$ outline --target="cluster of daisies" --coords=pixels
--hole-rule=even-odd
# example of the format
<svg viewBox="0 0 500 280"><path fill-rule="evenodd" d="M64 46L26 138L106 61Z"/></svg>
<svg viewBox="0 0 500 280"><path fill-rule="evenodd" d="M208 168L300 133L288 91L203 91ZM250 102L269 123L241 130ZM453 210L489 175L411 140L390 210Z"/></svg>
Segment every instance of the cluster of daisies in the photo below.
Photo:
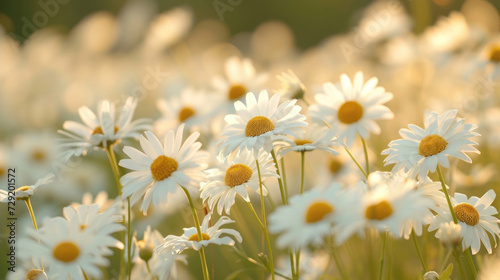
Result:
<svg viewBox="0 0 500 280"><path fill-rule="evenodd" d="M14 193L0 189L0 203L15 204L19 221L16 271L7 272L6 279L327 279L404 279L417 276L426 279L497 279L499 263L496 246L500 234L495 185L500 134L498 102L498 80L500 76L500 42L497 34L489 34L484 22L494 22L489 4L479 0L442 19L419 35L411 32L411 19L396 1L378 0L364 10L357 28L341 36L334 36L304 53L293 47L293 35L286 25L277 22L265 23L253 33L229 39L221 22L207 21L194 26L192 15L187 8L177 8L151 18L151 9L143 2L131 1L118 18L106 13L94 14L82 22L66 38L49 30L41 30L20 47L0 29L0 93L0 131L12 137L12 144L0 142L0 180L7 181L8 167L16 167L18 174ZM371 36L362 33L388 12L390 20ZM469 16L480 11L484 14L483 28ZM45 92L43 98L36 98L34 93ZM36 131L17 131L25 126Z"/></svg>
<svg viewBox="0 0 500 280"><path fill-rule="evenodd" d="M116 182L119 195L111 205L107 197L65 207L62 217L44 219L42 227L38 228L30 199L41 185L49 184L55 175L51 174L32 185L16 189L16 200L26 201L34 226L22 244L23 258L30 261L31 268L27 273L29 279L42 276L51 279L99 279L103 277L102 268L110 265L110 255L120 252L119 277L140 277L164 279L180 277L177 266L182 263L190 268L185 251L199 251L204 280L210 277L204 248L210 245L235 245L243 242L242 235L233 226L247 221L230 218L232 208L239 203L246 205L265 236L266 246L261 248L266 260L260 267L274 279L276 275L291 279L298 279L309 272L300 265L300 256L327 247L334 259L338 250L353 240L372 243L375 238L383 238L382 260L384 264L387 239L413 239L422 263L422 272L429 273L428 263L421 255L417 237L432 231L445 247L458 256L457 261L466 277L478 275L474 263L466 263L467 254L477 254L483 246L490 255L500 231L493 202L496 194L491 189L480 198L455 192L450 195L440 168L450 168L450 161L456 159L472 162L467 153L480 153L475 147L476 125L466 123L454 109L443 113L425 112L423 128L413 125L399 131L402 139L392 141L381 154L386 155L385 164L394 166L391 172L373 171L367 146L371 134L380 134L381 130L377 122L394 118L392 111L384 104L394 97L378 84L378 78L365 79L360 71L353 78L342 75L339 83L324 83L322 92L315 94L315 102L308 106L303 101L266 92L240 94L234 103L234 112L224 116L225 124L213 148L203 149L198 130L185 136L187 124L183 123L174 129L162 133L152 131L153 126L146 119L132 120L138 100L129 97L119 112L115 114L115 105L107 101L100 102L96 115L87 106L78 110L83 124L71 121L64 122L60 144L63 159L86 155L89 150L106 151ZM167 207L180 197L178 191L183 193L191 209L194 227L184 228L181 235L153 231L149 225L138 241L134 220L142 213L144 217L163 205ZM315 185L305 181L306 169L305 160L314 150L332 157L340 157L340 152L347 152L363 176L349 183L337 180ZM291 158L300 162L298 183L291 183L287 178L284 159ZM273 251L289 251L289 271L275 265ZM128 138L137 139L140 147L122 146L121 141ZM350 273L337 262L337 271L343 277ZM122 150L125 156L118 161L114 150ZM190 114L180 111L179 119L187 120ZM439 181L432 180L429 173L437 173ZM8 195L3 190L2 201L7 203ZM350 152L363 146L363 153ZM379 272L381 276L387 268L383 264ZM275 244L271 244L270 234L275 237ZM270 198L278 192L281 199ZM364 155L364 162L355 155ZM255 262L256 256L247 256ZM335 170L333 161L329 169ZM119 166L126 170L122 175Z"/></svg>

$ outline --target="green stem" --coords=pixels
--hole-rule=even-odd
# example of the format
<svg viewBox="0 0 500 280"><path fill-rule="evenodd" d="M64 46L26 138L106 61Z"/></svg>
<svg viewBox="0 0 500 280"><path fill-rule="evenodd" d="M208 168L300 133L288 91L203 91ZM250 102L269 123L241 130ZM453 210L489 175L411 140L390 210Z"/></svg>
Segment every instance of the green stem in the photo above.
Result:
<svg viewBox="0 0 500 280"><path fill-rule="evenodd" d="M476 279L477 277L477 271L473 260L472 257L470 249L467 249L464 253L469 267L471 272L473 276L473 279Z"/></svg>
<svg viewBox="0 0 500 280"><path fill-rule="evenodd" d="M131 258L131 244L132 240L131 235L131 213L130 196L127 199L127 234L126 232L127 240L127 274L129 279L131 279L131 265L132 267ZM120 177L118 165L114 151L114 145L110 145L105 149L116 181L117 185L118 192L121 198L122 192L122 186L120 181ZM121 267L120 269L121 279L125 279L125 272L124 268L125 260L125 252L121 250Z"/></svg>
<svg viewBox="0 0 500 280"><path fill-rule="evenodd" d="M89 279L86 273L84 273L86 272L82 270L83 275L85 280L89 280Z"/></svg>
<svg viewBox="0 0 500 280"><path fill-rule="evenodd" d="M274 267L274 263L273 258L271 245L269 235L267 229L267 225L265 211L265 206L263 194L261 173L258 160L256 160L256 164L258 173L260 192L261 201L262 215L262 220L263 230L268 248L269 255L269 259L271 274L273 280L275 279ZM278 169L278 167L275 155L274 156L274 151L272 151L273 157L275 161L276 166ZM278 180L281 182L281 179Z"/></svg>
<svg viewBox="0 0 500 280"><path fill-rule="evenodd" d="M382 251L380 261L380 266L379 275L378 279L380 280L382 279L385 265L385 256L386 246L388 233L387 230L383 236L383 240Z"/></svg>
<svg viewBox="0 0 500 280"><path fill-rule="evenodd" d="M301 181L300 190L300 194L302 194L304 189L305 171L305 151L301 151Z"/></svg>
<svg viewBox="0 0 500 280"><path fill-rule="evenodd" d="M247 201L247 203L252 212L254 216L258 222L262 229L264 229L264 226L255 210L251 202L249 201Z"/></svg>
<svg viewBox="0 0 500 280"><path fill-rule="evenodd" d="M365 168L367 174L370 174L370 167L368 153L366 141L362 138L361 139L363 146L364 153L366 166L366 170Z"/></svg>
<svg viewBox="0 0 500 280"><path fill-rule="evenodd" d="M346 148L345 149L346 151L353 160L358 167L361 171L365 177L366 179L368 176L366 172L363 168L355 158L350 151Z"/></svg>
<svg viewBox="0 0 500 280"><path fill-rule="evenodd" d="M40 241L38 229L35 216L34 211L31 204L29 196L28 198L24 198L21 200L24 200L28 209L30 216L32 220L33 225L36 231L37 236L37 240L38 244L42 243ZM44 267L43 260L41 262L41 267L42 271L44 271Z"/></svg>
<svg viewBox="0 0 500 280"><path fill-rule="evenodd" d="M345 272L344 272L341 264L335 251L333 243L333 237L327 237L328 243L329 243L328 246L330 250L330 253L334 260L341 277L342 280L347 279Z"/></svg>
<svg viewBox="0 0 500 280"><path fill-rule="evenodd" d="M191 197L188 190L181 186L181 188L184 192L188 200L191 210L193 218L198 235L198 240L203 240L201 229L199 221L198 215ZM199 251L201 261L204 280L209 280L208 266L207 266L205 254L203 245Z"/></svg>
<svg viewBox="0 0 500 280"><path fill-rule="evenodd" d="M283 175L282 177L284 186L285 196L286 197L288 198L288 194L287 181L286 177L285 166L284 158L283 156L280 160L281 164L281 170Z"/></svg>
<svg viewBox="0 0 500 280"><path fill-rule="evenodd" d="M285 206L287 203L287 199L286 194L282 180L279 168L278 163L274 150L271 150L271 154L276 167L276 171L279 177L277 179L279 184L282 201L282 202Z"/></svg>
<svg viewBox="0 0 500 280"><path fill-rule="evenodd" d="M296 268L295 267L296 275L296 279L300 279L300 266L299 268L300 262L300 251L301 253L300 246L297 250L296 255L296 260L295 264Z"/></svg>
<svg viewBox="0 0 500 280"><path fill-rule="evenodd" d="M463 279L467 279L465 275L466 275L465 270L459 256L460 255L455 252L453 252L453 257L454 255L457 265L458 263L460 274L461 274L461 278Z"/></svg>
<svg viewBox="0 0 500 280"><path fill-rule="evenodd" d="M145 261L147 270L149 275L150 273L151 275L151 271L148 261Z"/></svg>
<svg viewBox="0 0 500 280"><path fill-rule="evenodd" d="M296 276L294 261L294 256L291 248L289 251L289 255L291 267L292 279L294 280L298 279L297 274Z"/></svg>
<svg viewBox="0 0 500 280"><path fill-rule="evenodd" d="M422 255L417 241L417 237L414 231L412 231L412 238L414 242L415 247L417 251L420 261L424 270L424 272L427 272L428 270L427 266L424 260Z"/></svg>
<svg viewBox="0 0 500 280"><path fill-rule="evenodd" d="M449 209L453 218L453 220L455 224L458 224L458 221L452 205L451 202L450 197L447 191L446 185L439 165L437 167L437 173L439 177L440 183L441 181L442 190L445 195Z"/></svg>
<svg viewBox="0 0 500 280"><path fill-rule="evenodd" d="M443 260L438 272L440 273L438 274L440 274L446 269L447 265L448 262L450 257L452 254L452 250L448 250L448 251Z"/></svg>

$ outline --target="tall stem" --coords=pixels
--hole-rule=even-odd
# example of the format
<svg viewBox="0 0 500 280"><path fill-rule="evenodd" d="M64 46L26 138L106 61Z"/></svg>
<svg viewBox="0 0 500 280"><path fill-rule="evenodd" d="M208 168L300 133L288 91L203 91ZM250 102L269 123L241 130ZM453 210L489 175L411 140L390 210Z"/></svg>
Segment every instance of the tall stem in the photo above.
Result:
<svg viewBox="0 0 500 280"><path fill-rule="evenodd" d="M424 270L424 272L427 272L428 270L427 266L424 260L422 255L417 241L417 237L414 231L412 231L412 238L414 242L414 244L416 248L420 261Z"/></svg>
<svg viewBox="0 0 500 280"><path fill-rule="evenodd" d="M366 172L356 159L352 154L346 147L345 149L346 151L358 167L365 177L366 179L368 176L368 174Z"/></svg>
<svg viewBox="0 0 500 280"><path fill-rule="evenodd" d="M31 204L29 196L28 198L24 198L21 200L24 200L28 209L30 216L32 220L33 225L36 231L37 237L37 241L39 245L40 243L39 233L38 229L35 216L34 211ZM41 268L43 272L44 270L44 266L43 261L42 259Z"/></svg>
<svg viewBox="0 0 500 280"><path fill-rule="evenodd" d="M365 169L367 174L370 174L370 167L368 153L366 141L362 138L361 139L363 146L364 153L365 159L366 169Z"/></svg>
<svg viewBox="0 0 500 280"><path fill-rule="evenodd" d="M467 249L465 253L464 253L469 267L473 276L473 279L476 279L477 277L477 271L471 254L470 249Z"/></svg>
<svg viewBox="0 0 500 280"><path fill-rule="evenodd" d="M300 190L300 194L302 194L304 189L305 171L305 151L301 151L301 181Z"/></svg>
<svg viewBox="0 0 500 280"><path fill-rule="evenodd" d="M271 154L273 158L273 160L275 164L277 173L279 177L277 179L279 184L282 201L282 202L285 206L287 203L286 191L285 191L281 176L279 168L278 163L274 150L271 150Z"/></svg>
<svg viewBox="0 0 500 280"><path fill-rule="evenodd" d="M437 173L439 177L440 183L441 181L442 190L445 195L449 209L451 213L453 220L455 224L458 224L458 221L452 205L449 194L448 194L445 182L439 165L437 167Z"/></svg>
<svg viewBox="0 0 500 280"><path fill-rule="evenodd" d="M281 164L282 178L284 186L285 196L286 197L288 198L288 192L287 183L285 167L284 157L283 156L280 160Z"/></svg>
<svg viewBox="0 0 500 280"><path fill-rule="evenodd" d="M380 263L379 278L377 279L381 280L382 279L385 266L385 255L386 247L388 232L386 231L383 236L383 240L382 251L380 261Z"/></svg>
<svg viewBox="0 0 500 280"><path fill-rule="evenodd" d="M193 218L197 232L199 241L203 240L203 238L199 221L198 215L195 208L194 204L188 190L181 186L181 188L184 192L186 196L190 206ZM207 266L205 254L203 245L199 251L202 267L203 272L204 280L209 280L208 266Z"/></svg>
<svg viewBox="0 0 500 280"><path fill-rule="evenodd" d="M265 206L263 194L262 183L261 173L258 160L256 160L256 164L258 173L259 183L261 201L262 215L262 220L263 230L268 248L269 255L269 259L271 274L273 280L275 279L274 267L274 263L273 258L271 245L268 232L267 229L267 225L265 211ZM272 154L276 165L278 168L276 158L273 150ZM279 179L280 181L281 183L281 179Z"/></svg>
<svg viewBox="0 0 500 280"><path fill-rule="evenodd" d="M131 213L130 196L127 199L127 234L126 232L127 240L127 274L129 279L131 279L131 265L132 267L131 258L131 244L132 240L131 235ZM121 198L122 192L122 186L120 181L120 177L118 165L114 151L114 145L110 145L105 149L113 172L117 185L118 192ZM124 275L125 271L124 269L125 258L124 251L121 251L121 278L124 279Z"/></svg>

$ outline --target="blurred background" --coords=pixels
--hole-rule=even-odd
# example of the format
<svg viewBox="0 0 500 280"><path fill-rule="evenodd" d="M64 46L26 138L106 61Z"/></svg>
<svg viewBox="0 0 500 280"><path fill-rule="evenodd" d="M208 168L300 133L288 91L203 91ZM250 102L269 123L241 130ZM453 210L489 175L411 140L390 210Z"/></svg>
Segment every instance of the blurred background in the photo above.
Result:
<svg viewBox="0 0 500 280"><path fill-rule="evenodd" d="M347 32L358 22L363 8L370 4L374 0L354 0L350 1L332 0L305 1L297 0L252 1L246 0L218 0L212 1L186 0L159 1L148 1L151 10L161 12L177 6L184 5L192 9L195 21L199 22L208 19L221 19L219 14L223 13L223 21L232 35L243 32L251 32L262 23L271 20L277 20L286 23L291 29L295 35L297 45L303 49L310 47L320 42L329 35ZM8 0L0 2L0 22L9 34L24 40L23 28L26 24L26 18L31 22L38 11L46 9L54 11L53 5L56 3L61 12L54 12L46 21L43 17L34 20L66 33L80 21L88 15L98 11L108 11L115 15L120 14L124 7L135 1L81 1L63 0L17 1ZM420 32L427 26L435 22L439 16L447 15L453 10L459 10L466 0L400 0L415 22L414 30ZM488 0L495 8L500 9L500 1Z"/></svg>

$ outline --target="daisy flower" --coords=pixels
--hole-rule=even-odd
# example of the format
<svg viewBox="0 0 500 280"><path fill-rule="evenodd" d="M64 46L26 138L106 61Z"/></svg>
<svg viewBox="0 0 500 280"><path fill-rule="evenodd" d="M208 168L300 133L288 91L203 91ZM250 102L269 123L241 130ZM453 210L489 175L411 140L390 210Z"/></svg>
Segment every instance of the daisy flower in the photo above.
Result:
<svg viewBox="0 0 500 280"><path fill-rule="evenodd" d="M245 201L250 202L250 200L247 189L251 189L259 193L260 185L256 161L258 160L262 180L269 177L278 177L275 165L270 154L262 151L259 153L257 158L250 152L246 150L240 150L232 160L226 159L222 166L218 168L207 170L208 176L208 183L202 184L201 193L201 197L205 203L208 199L208 205L211 210L215 209L217 203L217 212L222 215L223 210L230 215L230 209L235 202L236 195L240 195ZM263 195L267 195L267 189L263 186Z"/></svg>
<svg viewBox="0 0 500 280"><path fill-rule="evenodd" d="M141 205L141 209L145 215L151 202L155 205L167 202L168 194L176 191L178 186L197 191L199 187L199 183L204 179L204 171L207 166L208 156L207 152L199 151L202 143L196 142L200 134L197 132L192 133L183 143L183 137L184 123L175 130L168 131L165 137L163 145L153 133L149 131L145 132L146 137L141 135L140 140L140 144L143 152L129 146L125 146L123 150L131 159L121 159L119 165L133 171L121 177L120 181L123 186L122 193L123 197L131 197L131 204L134 205L143 196L143 201Z"/></svg>
<svg viewBox="0 0 500 280"><path fill-rule="evenodd" d="M62 158L67 159L74 155L76 156L85 155L90 148L105 148L110 145L112 145L125 138L137 138L141 131L149 128L148 120L144 119L136 120L132 122L132 118L138 101L130 96L126 101L118 116L115 116L115 104L105 100L100 103L97 112L97 117L88 107L84 106L79 109L79 115L84 124L79 123L72 121L66 121L63 125L64 130L57 131L67 137L66 139L61 139L60 147L63 151Z"/></svg>
<svg viewBox="0 0 500 280"><path fill-rule="evenodd" d="M392 94L385 91L383 87L377 86L378 79L374 77L364 82L363 72L357 72L352 81L344 73L340 78L340 87L330 83L325 83L323 86L324 93L319 93L315 95L316 104L309 106L310 117L321 126L325 122L329 124L338 135L340 140L345 141L349 147L353 144L356 134L358 134L364 139L368 139L371 133L378 134L382 131L375 121L380 120L393 119L393 114L390 109L382 104L389 101L393 98Z"/></svg>
<svg viewBox="0 0 500 280"><path fill-rule="evenodd" d="M294 248L306 246L310 244L315 245L320 245L323 241L323 237L332 234L332 225L337 215L341 215L342 209L348 209L344 198L341 193L341 184L333 183L325 190L320 190L314 189L306 192L301 195L297 195L290 198L289 204L280 206L269 216L269 232L276 234L280 234L277 240L277 246L281 248Z"/></svg>
<svg viewBox="0 0 500 280"><path fill-rule="evenodd" d="M209 125L210 115L214 110L212 109L211 102L206 93L194 90L191 87L184 90L177 96L172 97L167 100L163 99L158 100L157 105L162 115L160 119L154 123L154 128L158 135L163 136L169 130L174 129L184 122L186 124L186 128L190 131L197 131L206 130Z"/></svg>
<svg viewBox="0 0 500 280"><path fill-rule="evenodd" d="M339 220L336 227L337 235L337 243L341 244L354 233L362 236L365 228L370 227L383 232L388 230L396 236L401 236L404 230L405 222L411 219L418 224L422 224L424 219L429 216L431 203L416 186L416 181L396 176L386 176L378 172L372 172L368 178L368 183L359 182L357 187L348 193L351 196L355 196L359 197L360 201L355 207L351 207L350 211L346 212ZM366 183L371 187L369 191Z"/></svg>
<svg viewBox="0 0 500 280"><path fill-rule="evenodd" d="M114 247L123 249L123 244L110 235L110 234L126 229L120 222L122 221L122 216L120 215L121 209L118 204L115 204L105 211L101 213L99 211L99 207L96 203L91 205L81 205L75 208L71 206L63 208L63 215L69 223L71 227L78 228L84 232L90 232L96 239L95 244L110 254L113 252L106 249L109 247Z"/></svg>
<svg viewBox="0 0 500 280"><path fill-rule="evenodd" d="M227 217L223 216L211 227L209 227L210 215L206 215L201 225L202 239L200 242L196 227L184 228L184 233L180 236L169 235L164 239L163 243L156 247L155 250L158 254L166 256L168 258L175 254L180 254L186 249L193 249L197 251L203 247L211 244L220 245L228 245L233 246L235 243L234 239L241 243L242 239L240 233L233 229L224 228L222 229L219 227L230 223L234 223L234 221Z"/></svg>
<svg viewBox="0 0 500 280"><path fill-rule="evenodd" d="M292 151L299 152L303 152L317 150L327 151L333 155L337 155L340 154L331 147L335 146L339 146L335 133L333 130L313 124L308 126L304 132L299 132L294 140L284 136L277 136L276 139L277 153L280 157Z"/></svg>
<svg viewBox="0 0 500 280"><path fill-rule="evenodd" d="M256 156L261 149L269 153L273 148L274 135L295 135L296 130L306 126L305 116L300 114L301 107L296 105L296 100L286 101L279 105L280 98L280 94L275 94L269 99L267 91L263 90L258 96L258 101L255 95L251 92L246 95L246 105L240 101L236 101L234 105L237 114L230 114L225 117L226 125L222 132L223 138L217 143L221 145L219 149L222 156L234 155L238 150L243 149L253 150Z"/></svg>
<svg viewBox="0 0 500 280"><path fill-rule="evenodd" d="M105 211L111 207L113 205L114 201L113 199L108 199L108 193L105 191L101 191L93 198L92 194L87 192L83 194L82 199L82 203L76 203L78 202L71 203L71 206L76 209L77 209L78 206L82 205L86 205L97 204L99 209L99 213L101 213Z"/></svg>
<svg viewBox="0 0 500 280"><path fill-rule="evenodd" d="M499 212L491 205L496 196L494 190L489 190L480 198L473 196L468 199L466 195L459 193L455 193L454 197L450 198L457 220L461 227L462 241L462 248L465 250L470 247L473 255L479 252L482 243L490 255L492 252L492 247L487 233L491 234L496 245L496 240L500 235L500 228L498 224L500 220L493 216ZM441 227L442 223L453 221L449 208L445 203L438 212L434 222L429 227L428 231L433 231Z"/></svg>
<svg viewBox="0 0 500 280"><path fill-rule="evenodd" d="M31 258L42 259L50 268L50 279L84 279L82 270L89 276L95 278L102 278L102 272L100 267L109 265L109 261L104 257L101 249L95 242L97 241L93 234L87 231L81 231L79 227L72 227L68 221L60 217L44 220L44 226L40 228L39 232L40 244L36 240L36 234L35 230L30 229L29 234L31 238L19 243L21 247Z"/></svg>
<svg viewBox="0 0 500 280"><path fill-rule="evenodd" d="M157 254L154 250L155 247L160 245L163 241L163 237L160 232L156 230L152 231L149 225L143 235L143 239L138 241L134 238L134 243L137 249L136 251L135 264L132 271L132 279L143 279L152 280L156 278L160 280L167 279L178 279L177 262L181 262L187 264L187 255L174 255L170 258L165 258Z"/></svg>
<svg viewBox="0 0 500 280"><path fill-rule="evenodd" d="M56 176L52 173L51 173L40 179L33 185L29 185L20 187L14 190L16 199L18 200L23 199L28 199L32 196L33 196L35 192L40 186L45 185L51 183L53 179ZM4 190L0 190L0 202L5 203L7 203L9 198L8 192Z"/></svg>
<svg viewBox="0 0 500 280"><path fill-rule="evenodd" d="M405 172L413 172L418 174L420 178L425 178L429 171L435 172L438 164L448 169L450 164L447 155L452 156L470 163L471 159L466 154L466 152L479 153L479 151L474 147L477 143L469 139L480 134L473 131L478 127L473 124L464 124L465 119L461 118L457 118L457 110L450 110L441 115L434 112L426 112L424 119L424 129L412 124L409 125L409 129L402 129L398 132L404 139L394 140L389 143L389 148L381 152L388 157L384 161L386 165L395 164L392 170L393 173L404 168Z"/></svg>
<svg viewBox="0 0 500 280"><path fill-rule="evenodd" d="M33 181L44 176L48 173L52 171L54 162L56 159L57 152L56 145L54 145L55 135L51 133L39 132L37 133L33 132L31 133L27 133L15 136L13 140L13 155L11 164L18 167L22 170L30 170L30 172L22 176Z"/></svg>
<svg viewBox="0 0 500 280"><path fill-rule="evenodd" d="M226 96L226 106L231 111L234 102L242 98L247 93L257 91L262 89L262 85L267 79L267 74L257 74L255 69L251 60L247 58L241 59L235 56L227 59L225 63L224 68L226 79L219 77L214 78L212 84L216 90L220 92Z"/></svg>

